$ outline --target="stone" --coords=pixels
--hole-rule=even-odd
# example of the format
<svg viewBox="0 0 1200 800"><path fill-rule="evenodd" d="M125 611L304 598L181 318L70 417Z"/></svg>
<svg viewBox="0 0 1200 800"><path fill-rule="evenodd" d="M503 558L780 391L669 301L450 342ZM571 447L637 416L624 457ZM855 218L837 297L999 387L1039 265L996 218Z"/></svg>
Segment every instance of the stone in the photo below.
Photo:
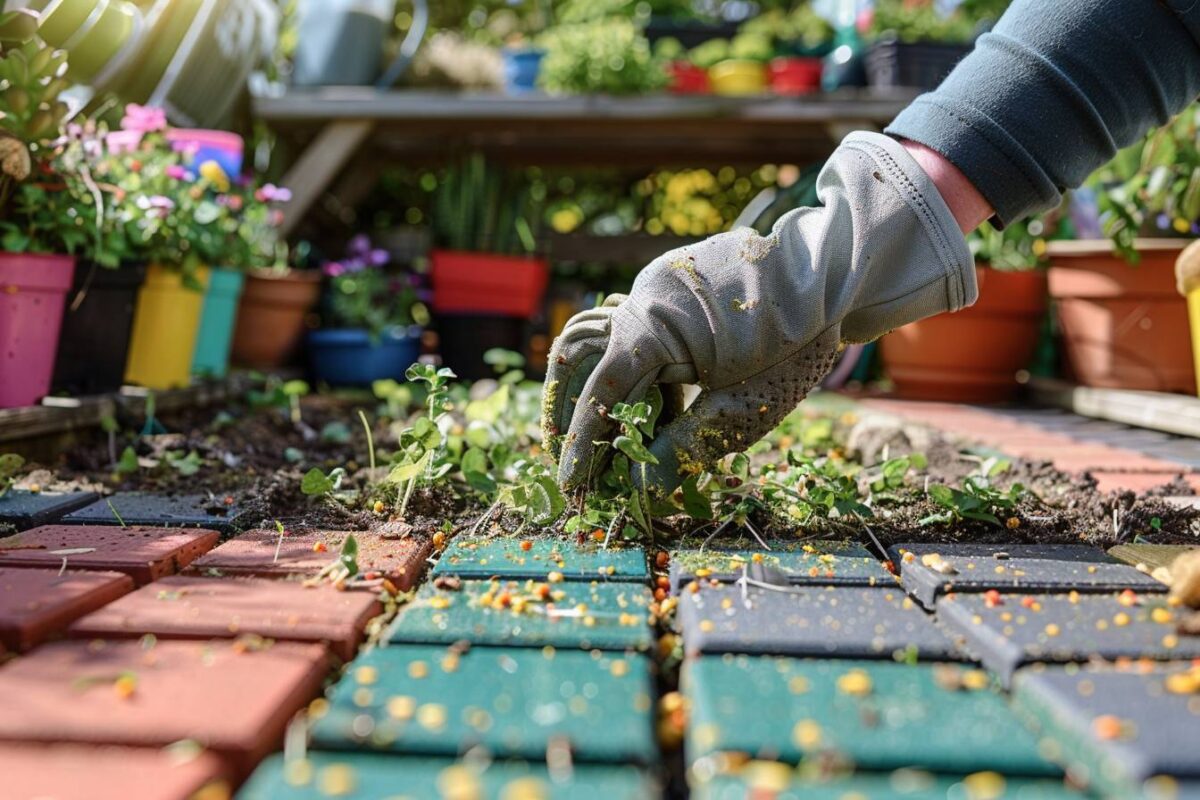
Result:
<svg viewBox="0 0 1200 800"><path fill-rule="evenodd" d="M1169 568L1170 584L1171 597L1192 609L1200 609L1200 548L1186 553L1178 555L1172 562Z"/></svg>
<svg viewBox="0 0 1200 800"><path fill-rule="evenodd" d="M61 632L73 621L118 598L134 588L132 579L121 573L70 571L62 574L54 570L0 568L0 657L7 652L25 652Z"/></svg>
<svg viewBox="0 0 1200 800"><path fill-rule="evenodd" d="M57 800L178 800L182 798L227 797L231 786L221 760L206 752L186 753L123 747L93 747L73 745L25 745L3 744L0 748L0 773L3 777L4 796L16 800L36 799Z"/></svg>
<svg viewBox="0 0 1200 800"><path fill-rule="evenodd" d="M0 567L62 568L64 563L69 570L115 571L128 574L139 586L178 572L217 544L220 534L213 530L131 526L127 527L109 526L52 525L32 529L0 540Z"/></svg>
<svg viewBox="0 0 1200 800"><path fill-rule="evenodd" d="M697 577L727 583L735 581L745 571L759 566L786 573L789 583L800 585L832 585L891 586L896 580L870 552L857 543L816 541L802 544L774 542L771 550L733 549L696 549L676 550L671 555L670 573L671 585L676 590Z"/></svg>
<svg viewBox="0 0 1200 800"><path fill-rule="evenodd" d="M661 797L661 792L647 773L633 766L572 764L565 771L565 776L552 775L544 765L513 761L460 762L449 758L412 757L363 753L309 752L305 757L286 762L280 754L265 761L239 793L239 800L324 800L330 796L366 800L390 797L433 798L502 798L509 800L568 798L575 800L646 800Z"/></svg>
<svg viewBox="0 0 1200 800"><path fill-rule="evenodd" d="M349 662L362 639L368 621L383 612L381 603L371 593L338 591L330 586L306 588L298 583L263 579L220 579L172 576L138 590L77 621L69 630L73 638L136 638L150 633L160 639L233 639L247 634L280 641L319 643L327 645L340 658Z"/></svg>
<svg viewBox="0 0 1200 800"><path fill-rule="evenodd" d="M653 598L648 588L634 584L580 581L555 583L495 579L462 581L457 590L443 589L431 582L422 587L413 601L404 607L389 633L390 643L452 644L459 641L469 641L474 645L501 645L612 650L648 650L653 641L649 607Z"/></svg>
<svg viewBox="0 0 1200 800"><path fill-rule="evenodd" d="M641 654L614 654L568 650L493 647L451 648L421 645L393 645L364 654L351 665L345 678L334 688L327 712L317 720L312 732L314 750L363 750L454 757L476 744L497 758L546 759L553 746L565 747L577 762L655 763L656 751L651 725L652 691L649 660Z"/></svg>
<svg viewBox="0 0 1200 800"><path fill-rule="evenodd" d="M707 656L686 660L680 684L690 704L685 754L693 772L707 772L709 763L720 764L722 753L743 753L751 758L797 765L802 759L821 759L865 770L890 770L908 766L956 775L985 771L1031 776L1057 776L1061 771L1039 755L1035 740L1013 714L987 674L975 668L950 664L904 664L879 660L811 660L766 656Z"/></svg>
<svg viewBox="0 0 1200 800"><path fill-rule="evenodd" d="M459 536L452 541L433 569L433 574L485 578L489 577L547 579L551 573L557 573L567 580L649 581L649 573L645 551L640 547L613 543L606 549L595 543L582 545L556 537L536 538L500 537L482 538Z"/></svg>
<svg viewBox="0 0 1200 800"><path fill-rule="evenodd" d="M934 544L897 544L890 551L906 590L926 608L933 609L937 597L952 592L964 593L996 590L1002 592L1105 592L1128 588L1141 592L1160 592L1165 590L1159 582L1129 566L1107 556L1101 549L1083 545L1050 545L1020 544L1002 545L963 543L935 545Z"/></svg>
<svg viewBox="0 0 1200 800"><path fill-rule="evenodd" d="M88 505L96 500L97 494L90 492L74 492L70 493L48 492L33 492L13 489L0 498L0 532L8 525L18 531L55 522L63 515Z"/></svg>
<svg viewBox="0 0 1200 800"><path fill-rule="evenodd" d="M272 578L304 578L313 576L337 557L349 531L315 531L288 533L280 544L278 530L253 530L230 539L196 562L190 572L210 576L252 576ZM401 591L409 591L419 582L432 547L428 539L412 538L391 539L372 532L353 532L359 547L358 564L362 573L375 572L385 577Z"/></svg>
<svg viewBox="0 0 1200 800"><path fill-rule="evenodd" d="M1101 595L983 595L959 594L938 601L937 616L941 625L964 641L964 647L998 675L1006 687L1018 666L1038 662L1084 662L1094 659L1174 659L1200 657L1200 638L1178 635L1175 629L1182 617L1181 609L1170 606L1162 595L1139 595L1130 592Z"/></svg>
<svg viewBox="0 0 1200 800"><path fill-rule="evenodd" d="M696 592L686 588L680 595L679 614L682 625L685 651L691 653L772 653L798 656L944 659L957 660L962 657L953 643L900 588L802 587L772 590L738 585L715 585L698 583Z"/></svg>

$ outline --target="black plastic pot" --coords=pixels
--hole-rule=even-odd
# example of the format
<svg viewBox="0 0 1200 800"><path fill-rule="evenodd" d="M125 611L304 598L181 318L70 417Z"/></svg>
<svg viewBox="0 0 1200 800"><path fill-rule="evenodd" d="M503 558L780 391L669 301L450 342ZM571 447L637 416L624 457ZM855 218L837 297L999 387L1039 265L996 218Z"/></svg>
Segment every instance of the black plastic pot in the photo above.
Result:
<svg viewBox="0 0 1200 800"><path fill-rule="evenodd" d="M737 33L738 23L732 22L709 23L700 21L658 16L652 16L645 28L645 34L651 44L668 37L678 40L683 47L689 49L713 39L730 39Z"/></svg>
<svg viewBox="0 0 1200 800"><path fill-rule="evenodd" d="M137 293L145 277L145 265L124 264L118 269L108 269L82 261L77 267L72 288L68 295L52 385L53 392L80 395L98 394L115 391L122 385Z"/></svg>
<svg viewBox="0 0 1200 800"><path fill-rule="evenodd" d="M913 88L923 90L934 90L963 56L970 51L972 45L928 42L906 43L891 38L873 42L866 55L866 68L869 87L877 89Z"/></svg>
<svg viewBox="0 0 1200 800"><path fill-rule="evenodd" d="M441 313L436 318L443 364L453 369L458 377L468 380L475 380L495 376L494 369L483 361L484 352L495 347L525 353L527 320L516 317L488 315Z"/></svg>

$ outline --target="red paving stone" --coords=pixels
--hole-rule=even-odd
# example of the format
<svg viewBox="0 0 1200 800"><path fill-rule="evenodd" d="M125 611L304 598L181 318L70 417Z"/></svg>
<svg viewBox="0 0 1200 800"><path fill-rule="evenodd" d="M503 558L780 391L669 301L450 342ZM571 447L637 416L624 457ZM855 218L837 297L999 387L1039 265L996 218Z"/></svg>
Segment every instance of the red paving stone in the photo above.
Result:
<svg viewBox="0 0 1200 800"><path fill-rule="evenodd" d="M280 744L288 720L318 694L331 662L324 646L281 643L255 650L236 643L162 641L149 645L135 641L105 642L74 642L50 643L0 668L0 742L23 744L52 743L119 745L159 748L190 739L220 756L236 780L244 777L256 763Z"/></svg>
<svg viewBox="0 0 1200 800"><path fill-rule="evenodd" d="M70 623L133 590L134 583L127 575L108 572L67 572L61 575L57 570L15 569L0 568L0 656L7 651L23 653L65 629Z"/></svg>
<svg viewBox="0 0 1200 800"><path fill-rule="evenodd" d="M0 796L14 800L181 800L197 797L200 790L209 789L212 798L227 797L228 779L220 759L206 752L184 757L158 750L127 748L72 746L0 745Z"/></svg>
<svg viewBox="0 0 1200 800"><path fill-rule="evenodd" d="M148 632L165 639L195 639L234 638L243 634L254 634L274 640L325 643L344 661L352 659L369 620L383 611L374 593L338 591L330 586L304 588L301 583L251 578L214 578L174 576L153 583L77 621L69 631L74 638L136 638Z"/></svg>
<svg viewBox="0 0 1200 800"><path fill-rule="evenodd" d="M1147 473L1092 472L1093 477L1097 480L1097 489L1102 492L1127 490L1141 493L1159 487L1169 482L1174 478L1176 474ZM1183 478L1194 490L1200 493L1200 475L1194 474L1184 474Z"/></svg>
<svg viewBox="0 0 1200 800"><path fill-rule="evenodd" d="M219 534L213 530L176 528L56 525L38 527L0 540L0 567L21 567L60 568L65 559L69 569L115 571L127 574L140 586L181 570L199 556L213 548L219 540ZM72 550L90 548L92 552L56 556L56 551Z"/></svg>
<svg viewBox="0 0 1200 800"><path fill-rule="evenodd" d="M244 533L226 542L195 562L189 572L209 575L212 569L223 575L234 575L268 577L302 577L314 575L335 558L348 532L321 531L290 534L285 537L276 560L276 548L280 539L277 531L257 530ZM421 579L432 545L424 538L387 539L371 532L355 532L359 547L358 564L362 572L377 572L386 577L402 591L408 591Z"/></svg>

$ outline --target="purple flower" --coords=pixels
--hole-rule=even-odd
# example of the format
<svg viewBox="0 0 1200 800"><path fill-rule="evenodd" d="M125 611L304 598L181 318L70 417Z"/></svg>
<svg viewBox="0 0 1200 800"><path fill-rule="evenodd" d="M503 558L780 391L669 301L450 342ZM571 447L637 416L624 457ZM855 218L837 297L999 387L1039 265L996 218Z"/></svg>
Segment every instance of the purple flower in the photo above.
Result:
<svg viewBox="0 0 1200 800"><path fill-rule="evenodd" d="M1156 224L1159 229L1165 230L1171 227L1171 221L1168 215L1164 213L1160 213L1156 218Z"/></svg>
<svg viewBox="0 0 1200 800"><path fill-rule="evenodd" d="M165 173L171 179L179 181L187 180L188 172L185 168L179 165L171 165L166 168Z"/></svg>
<svg viewBox="0 0 1200 800"><path fill-rule="evenodd" d="M125 114L121 122L122 129L128 131L135 131L143 134L163 130L167 127L167 121L163 109L155 107L145 106L131 103L126 106Z"/></svg>
<svg viewBox="0 0 1200 800"><path fill-rule="evenodd" d="M1189 230L1194 235L1200 235L1200 223L1196 222L1191 222Z"/></svg>
<svg viewBox="0 0 1200 800"><path fill-rule="evenodd" d="M329 262L324 265L323 270L326 275L333 278L339 277L347 272L345 268L340 262Z"/></svg>
<svg viewBox="0 0 1200 800"><path fill-rule="evenodd" d="M256 198L261 202L269 203L272 202L289 202L292 198L292 194L290 190L267 183L256 192Z"/></svg>

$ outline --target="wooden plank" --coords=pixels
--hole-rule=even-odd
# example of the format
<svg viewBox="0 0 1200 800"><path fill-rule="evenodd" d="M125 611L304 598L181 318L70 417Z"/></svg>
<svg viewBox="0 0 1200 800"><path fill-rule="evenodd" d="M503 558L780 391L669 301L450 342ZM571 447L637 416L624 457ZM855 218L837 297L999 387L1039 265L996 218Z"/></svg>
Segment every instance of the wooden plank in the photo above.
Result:
<svg viewBox="0 0 1200 800"><path fill-rule="evenodd" d="M282 183L292 191L292 200L283 206L284 219L280 227L280 237L286 237L341 171L374 128L374 123L364 119L336 119L327 124L305 150L286 175Z"/></svg>
<svg viewBox="0 0 1200 800"><path fill-rule="evenodd" d="M1182 395L1144 391L1109 389L1078 386L1054 379L1034 378L1029 382L1035 400L1039 403L1062 408L1081 415L1179 435L1200 438L1200 398Z"/></svg>

